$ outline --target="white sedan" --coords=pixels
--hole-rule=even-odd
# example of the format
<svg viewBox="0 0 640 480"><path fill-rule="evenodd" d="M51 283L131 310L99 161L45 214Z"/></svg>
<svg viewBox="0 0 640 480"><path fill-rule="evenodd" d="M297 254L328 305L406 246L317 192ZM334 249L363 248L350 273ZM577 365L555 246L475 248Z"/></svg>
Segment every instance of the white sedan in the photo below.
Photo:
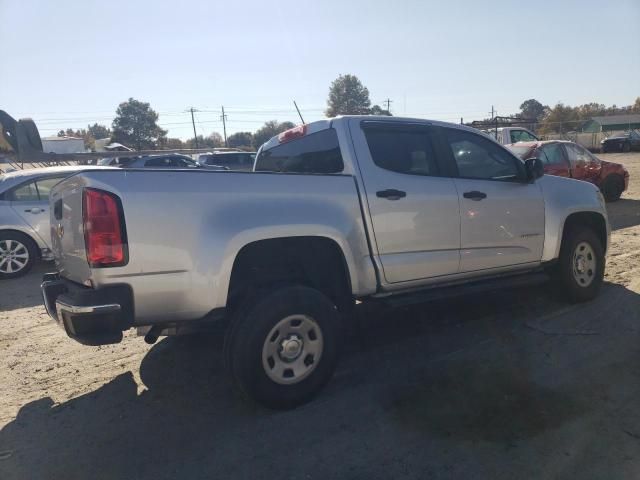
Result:
<svg viewBox="0 0 640 480"><path fill-rule="evenodd" d="M38 259L52 260L51 250L49 210L49 192L54 185L65 178L83 170L110 167L80 166L54 167L27 169L0 175L0 280L19 277L27 273Z"/></svg>

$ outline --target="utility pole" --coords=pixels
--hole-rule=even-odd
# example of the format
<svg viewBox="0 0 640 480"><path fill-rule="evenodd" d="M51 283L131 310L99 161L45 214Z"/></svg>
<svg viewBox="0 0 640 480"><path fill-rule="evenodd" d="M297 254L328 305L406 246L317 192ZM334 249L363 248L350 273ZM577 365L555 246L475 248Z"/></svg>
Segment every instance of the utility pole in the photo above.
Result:
<svg viewBox="0 0 640 480"><path fill-rule="evenodd" d="M300 118L303 125L305 124L304 120L299 109L295 100L293 100L294 105Z"/></svg>
<svg viewBox="0 0 640 480"><path fill-rule="evenodd" d="M493 119L494 117L497 113L498 112L494 110L494 106L492 104L491 109L491 113L490 111L491 117L489 118Z"/></svg>
<svg viewBox="0 0 640 480"><path fill-rule="evenodd" d="M226 117L227 117L224 110L224 106L222 106L221 109L222 109L222 113L221 118L223 123L223 127L224 137L225 147L228 147L226 129Z"/></svg>
<svg viewBox="0 0 640 480"><path fill-rule="evenodd" d="M383 100L383 104L386 103L387 109L386 107L387 112L391 113L390 112L390 105L392 102L392 100L388 98L384 101Z"/></svg>
<svg viewBox="0 0 640 480"><path fill-rule="evenodd" d="M198 111L191 107L190 109L192 121L193 130L194 136L195 148L198 149L198 143L196 131L194 116L194 111Z"/></svg>

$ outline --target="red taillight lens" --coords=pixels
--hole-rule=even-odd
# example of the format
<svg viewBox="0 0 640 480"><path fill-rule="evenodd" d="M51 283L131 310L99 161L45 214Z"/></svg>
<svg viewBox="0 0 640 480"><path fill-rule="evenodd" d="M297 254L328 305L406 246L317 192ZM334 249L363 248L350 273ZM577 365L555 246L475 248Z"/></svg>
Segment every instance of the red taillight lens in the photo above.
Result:
<svg viewBox="0 0 640 480"><path fill-rule="evenodd" d="M93 267L103 267L120 266L126 264L127 258L127 247L119 199L115 195L101 190L86 188L83 192L83 215L85 246L89 264Z"/></svg>
<svg viewBox="0 0 640 480"><path fill-rule="evenodd" d="M303 124L292 128L287 130L283 132L278 135L278 139L280 143L285 143L294 139L303 137L306 133L306 125Z"/></svg>

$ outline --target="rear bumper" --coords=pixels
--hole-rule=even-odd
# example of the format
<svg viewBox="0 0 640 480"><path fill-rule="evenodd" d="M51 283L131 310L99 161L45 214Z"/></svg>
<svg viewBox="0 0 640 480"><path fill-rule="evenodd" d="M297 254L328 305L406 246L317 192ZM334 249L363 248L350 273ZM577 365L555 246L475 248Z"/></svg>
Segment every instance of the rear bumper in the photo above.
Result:
<svg viewBox="0 0 640 480"><path fill-rule="evenodd" d="M44 275L41 287L44 305L48 313L65 331L69 337L83 344L90 345L100 345L117 343L122 340L123 332L131 327L133 323L133 306L131 289L126 285L116 285L98 289L94 289L82 286L65 279L56 273Z"/></svg>

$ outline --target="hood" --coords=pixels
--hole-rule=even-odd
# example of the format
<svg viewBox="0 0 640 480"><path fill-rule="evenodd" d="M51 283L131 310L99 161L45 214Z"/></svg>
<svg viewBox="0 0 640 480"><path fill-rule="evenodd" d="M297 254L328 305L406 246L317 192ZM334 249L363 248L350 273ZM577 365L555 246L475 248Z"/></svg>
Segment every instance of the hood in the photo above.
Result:
<svg viewBox="0 0 640 480"><path fill-rule="evenodd" d="M628 139L628 137L626 136L611 136L613 137L608 137L602 140L601 143L603 143L609 141L623 141Z"/></svg>

